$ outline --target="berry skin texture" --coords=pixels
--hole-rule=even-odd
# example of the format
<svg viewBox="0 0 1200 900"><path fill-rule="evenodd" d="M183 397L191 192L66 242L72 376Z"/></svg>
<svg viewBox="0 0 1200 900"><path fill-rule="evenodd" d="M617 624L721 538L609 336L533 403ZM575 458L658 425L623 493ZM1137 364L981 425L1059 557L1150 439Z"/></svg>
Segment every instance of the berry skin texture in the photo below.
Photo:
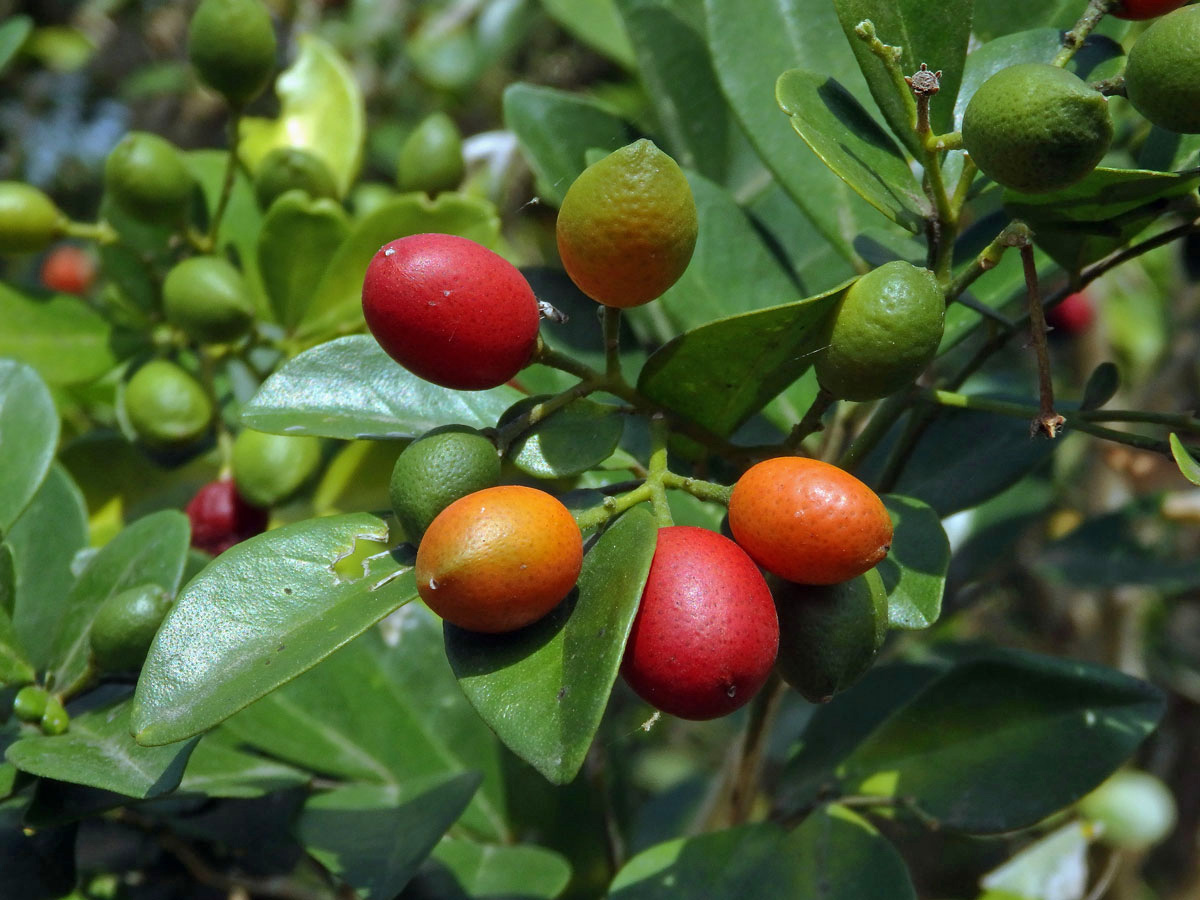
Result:
<svg viewBox="0 0 1200 900"><path fill-rule="evenodd" d="M237 339L248 331L254 320L254 308L249 289L241 273L225 259L213 256L196 256L180 262L168 272L163 285L163 307L167 320L199 343L226 343Z"/></svg>
<svg viewBox="0 0 1200 900"><path fill-rule="evenodd" d="M125 387L124 405L130 426L140 439L152 447L165 448L185 445L197 440L207 432L213 417L212 403L197 381L181 367L167 360L155 360L145 364L136 371Z"/></svg>
<svg viewBox="0 0 1200 900"><path fill-rule="evenodd" d="M201 81L225 97L232 106L240 107L260 94L266 87L275 68L276 58L276 39L270 15L265 5L257 0L202 0L189 25L187 42L188 56Z"/></svg>
<svg viewBox="0 0 1200 900"><path fill-rule="evenodd" d="M1127 20L1144 20L1158 17L1173 11L1183 6L1189 0L1123 0L1110 13L1116 17Z"/></svg>
<svg viewBox="0 0 1200 900"><path fill-rule="evenodd" d="M520 486L497 486L467 495L446 507L431 523L419 545L415 566L418 593L428 606L444 620L466 630L491 633L510 632L533 623L554 609L574 587L582 565L582 537L569 511L554 497L537 489Z"/></svg>
<svg viewBox="0 0 1200 900"><path fill-rule="evenodd" d="M1127 97L1138 112L1159 127L1178 133L1191 134L1200 133L1200 6L1190 6L1175 11L1156 21L1140 35L1129 52L1124 75Z"/></svg>
<svg viewBox="0 0 1200 900"><path fill-rule="evenodd" d="M826 341L814 365L819 383L839 399L862 401L885 397L907 385L923 371L935 355L943 335L945 303L944 296L933 273L903 261L893 261L880 266L858 279L840 299L831 317Z"/></svg>
<svg viewBox="0 0 1200 900"><path fill-rule="evenodd" d="M263 507L270 507L290 499L316 474L322 459L320 438L303 435L277 435L244 428L233 441L232 466L234 481L239 494L252 504Z"/></svg>
<svg viewBox="0 0 1200 900"><path fill-rule="evenodd" d="M505 383L529 362L536 345L540 317L537 301L527 281L515 267L490 250L466 238L444 234L422 234L401 238L381 247L368 266L363 285L363 309L368 327L385 352L410 371L433 384L460 390L483 390Z"/></svg>
<svg viewBox="0 0 1200 900"><path fill-rule="evenodd" d="M184 509L191 525L191 546L217 556L236 544L265 531L268 523L268 510L250 504L239 495L232 479L211 482L200 488Z"/></svg>
<svg viewBox="0 0 1200 900"><path fill-rule="evenodd" d="M681 277L691 260L698 234L698 217L694 197L686 179L676 162L645 138L616 151L585 169L567 191L560 209L556 227L558 249L566 272L582 292L603 305L620 308L636 307L658 298Z"/></svg>
<svg viewBox="0 0 1200 900"><path fill-rule="evenodd" d="M77 246L70 244L63 244L54 248L48 253L41 266L40 277L43 285L50 290L77 295L86 294L94 281L97 269L95 261L88 252Z"/></svg>
<svg viewBox="0 0 1200 900"><path fill-rule="evenodd" d="M140 668L169 606L169 597L157 584L146 584L123 591L110 597L101 604L92 623L89 635L92 658L101 671L126 671Z"/></svg>
<svg viewBox="0 0 1200 900"><path fill-rule="evenodd" d="M647 581L626 647L621 669L624 679L641 698L659 710L683 719L702 720L723 716L746 704L763 685L775 663L779 639L779 626L770 591L754 563L734 542L715 532L689 525L661 528Z"/></svg>
<svg viewBox="0 0 1200 900"><path fill-rule="evenodd" d="M501 461L495 445L477 432L457 425L427 433L404 449L396 461L390 481L390 498L397 518L409 542L418 543L431 523L443 509L460 498L499 484L501 477Z"/></svg>
<svg viewBox="0 0 1200 900"><path fill-rule="evenodd" d="M105 162L104 177L106 189L124 210L147 222L174 225L183 220L194 188L194 180L187 169L177 148L167 140L148 132L131 132L124 137L111 152Z"/></svg>
<svg viewBox="0 0 1200 900"><path fill-rule="evenodd" d="M17 181L0 181L0 253L18 253L37 252L43 250L57 237L63 233L68 219L45 193L27 184Z"/></svg>
<svg viewBox="0 0 1200 900"><path fill-rule="evenodd" d="M1030 194L1056 191L1076 183L1092 171L1106 153L1114 132L1106 98L1072 73L1048 64L1026 63L1005 68L988 78L978 89L966 108L962 125L963 145L981 171L1003 186Z"/></svg>
<svg viewBox="0 0 1200 900"><path fill-rule="evenodd" d="M893 527L883 502L866 484L834 465L803 457L778 457L758 463L743 474L734 487L729 504L729 524L735 540L756 563L782 579L802 584L829 585L855 578L880 563L890 547Z"/></svg>

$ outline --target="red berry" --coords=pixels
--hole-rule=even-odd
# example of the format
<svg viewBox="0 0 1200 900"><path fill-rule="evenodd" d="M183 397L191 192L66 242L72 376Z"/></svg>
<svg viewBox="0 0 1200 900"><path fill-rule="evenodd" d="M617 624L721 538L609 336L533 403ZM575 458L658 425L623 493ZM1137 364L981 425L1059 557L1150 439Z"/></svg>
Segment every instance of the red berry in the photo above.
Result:
<svg viewBox="0 0 1200 900"><path fill-rule="evenodd" d="M93 259L85 250L71 244L63 244L53 248L46 256L41 267L41 280L44 286L52 291L81 295L87 292L95 278L96 265Z"/></svg>
<svg viewBox="0 0 1200 900"><path fill-rule="evenodd" d="M764 579L750 558L731 540L715 532L687 525L659 529L657 545L637 616L633 624L621 668L626 681L644 700L662 711L686 719L709 719L725 715L747 703L763 684L774 666L779 642L779 628L774 602Z"/></svg>
<svg viewBox="0 0 1200 900"><path fill-rule="evenodd" d="M377 252L368 267L363 286L363 307L367 325L383 349L395 360L421 378L445 387L463 390L481 390L504 384L527 364L535 348L539 324L538 304L529 283L513 265L483 246L462 237L443 234L419 234L392 241Z"/></svg>
<svg viewBox="0 0 1200 900"><path fill-rule="evenodd" d="M1124 0L1111 12L1114 16L1128 20L1144 20L1160 16L1184 6L1189 0Z"/></svg>
<svg viewBox="0 0 1200 900"><path fill-rule="evenodd" d="M266 509L249 504L238 493L232 480L228 479L208 483L202 487L188 503L185 511L191 523L191 543L193 547L218 555L241 541L265 531L268 523L268 513Z"/></svg>
<svg viewBox="0 0 1200 900"><path fill-rule="evenodd" d="M1095 307L1091 299L1086 293L1078 292L1069 295L1058 305L1047 311L1047 323L1055 330L1067 336L1076 336L1088 330L1094 322L1096 315Z"/></svg>

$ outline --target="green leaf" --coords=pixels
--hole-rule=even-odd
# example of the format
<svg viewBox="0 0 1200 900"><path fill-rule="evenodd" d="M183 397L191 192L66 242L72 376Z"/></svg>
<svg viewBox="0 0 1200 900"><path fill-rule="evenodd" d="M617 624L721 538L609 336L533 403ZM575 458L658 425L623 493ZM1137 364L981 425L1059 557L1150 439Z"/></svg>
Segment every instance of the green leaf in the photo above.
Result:
<svg viewBox="0 0 1200 900"><path fill-rule="evenodd" d="M423 889L419 895L449 900L504 898L511 900L552 900L560 895L569 883L572 872L570 864L559 854L541 847L529 845L487 845L461 840L445 838L434 848L431 859L436 862L432 872L421 871L416 879Z"/></svg>
<svg viewBox="0 0 1200 900"><path fill-rule="evenodd" d="M985 46L996 43L998 38L1016 31L1033 28L1051 30L1059 34L1072 27L1082 12L1077 0L1009 0L1008 4L1000 6L986 3L975 4L974 33ZM1116 24L1122 30L1128 25L1107 15L1101 24L1108 25ZM1044 59L1052 59L1055 47Z"/></svg>
<svg viewBox="0 0 1200 900"><path fill-rule="evenodd" d="M879 40L902 49L900 68L907 75L913 74L924 61L930 69L942 71L940 90L931 103L930 114L933 130L940 133L954 130L953 105L963 74L975 5L974 0L947 0L934 4L916 0L834 0L839 20L875 101L892 130L913 153L920 153L920 148L910 116L910 105L898 89L882 62L854 32L859 23L868 19L873 21Z"/></svg>
<svg viewBox="0 0 1200 900"><path fill-rule="evenodd" d="M93 556L69 592L59 614L51 654L55 666L54 684L61 689L73 684L86 670L90 653L89 638L91 622L100 606L109 598L130 588L146 584L156 584L171 596L178 589L189 545L190 527L186 516L177 510L164 510L142 518L128 526Z"/></svg>
<svg viewBox="0 0 1200 900"><path fill-rule="evenodd" d="M889 553L877 567L888 591L888 627L907 629L924 629L935 623L939 617L947 572L950 564L950 545L937 513L924 503L913 498L889 494L882 497L893 523L893 540Z"/></svg>
<svg viewBox="0 0 1200 900"><path fill-rule="evenodd" d="M51 650L58 623L65 614L65 601L75 579L70 567L75 554L86 546L88 538L87 514L81 493L64 468L55 463L30 503L7 535L6 543L11 551L15 582L15 598L11 612L15 631L31 662L39 669L48 668L56 661Z"/></svg>
<svg viewBox="0 0 1200 900"><path fill-rule="evenodd" d="M945 828L973 833L995 833L1027 827L1082 797L1125 761L1157 724L1164 711L1164 699L1155 687L1110 669L1086 663L1007 650L995 650L956 665L888 719L847 757L840 771L848 790L904 798L923 816Z"/></svg>
<svg viewBox="0 0 1200 900"><path fill-rule="evenodd" d="M194 794L206 797L235 798L256 798L273 792L303 785L310 781L310 774L270 759L238 749L225 728L219 728L199 741L189 759L178 789L180 794Z"/></svg>
<svg viewBox="0 0 1200 900"><path fill-rule="evenodd" d="M202 732L305 671L416 595L411 576L411 561L396 552L373 557L368 571L357 578L342 575L333 566L352 552L360 539L383 542L389 537L385 521L364 513L301 522L254 537L225 552L188 584L166 616L143 667L134 700L133 731L141 745L168 744Z"/></svg>
<svg viewBox="0 0 1200 900"><path fill-rule="evenodd" d="M601 463L616 450L624 429L624 417L614 406L580 398L558 410L523 434L508 448L507 457L522 472L537 478L553 478L577 475ZM506 411L497 424L501 428L547 397L542 395L523 399Z"/></svg>
<svg viewBox="0 0 1200 900"><path fill-rule="evenodd" d="M242 412L243 424L260 431L285 434L303 434L344 439L409 439L441 425L461 424L477 428L491 427L522 394L506 385L484 391L457 391L431 384L410 373L390 358L371 336L351 336L324 343L288 361L266 381Z"/></svg>
<svg viewBox="0 0 1200 900"><path fill-rule="evenodd" d="M457 820L480 783L477 773L462 773L387 787L368 785L351 785L313 796L306 804L297 823L297 833L311 854L337 876L356 888L363 897L392 898L403 888L449 827Z"/></svg>
<svg viewBox="0 0 1200 900"><path fill-rule="evenodd" d="M1088 880L1087 850L1096 833L1096 829L1084 823L1075 821L1053 831L1023 849L1002 865L991 871L980 880L980 886L990 891L1005 892L1012 896L1034 900L1055 900L1066 897L1084 897L1087 890Z"/></svg>
<svg viewBox="0 0 1200 900"><path fill-rule="evenodd" d="M922 228L925 217L920 189L903 153L877 123L837 81L824 75L801 69L793 69L781 74L776 87L776 98L782 110L788 115L795 130L815 154L837 175L881 213L915 234Z"/></svg>
<svg viewBox="0 0 1200 900"><path fill-rule="evenodd" d="M649 397L725 436L732 433L736 428L810 368L823 337L822 326L834 304L849 285L849 281L825 293L796 302L718 320L692 330L671 341L650 357L639 375L638 388Z"/></svg>
<svg viewBox="0 0 1200 900"><path fill-rule="evenodd" d="M650 511L636 506L613 524L586 555L576 590L552 614L525 629L501 635L480 634L445 624L446 653L464 693L480 715L507 746L555 785L570 782L578 773L597 730L614 683L653 556L657 527Z"/></svg>
<svg viewBox="0 0 1200 900"><path fill-rule="evenodd" d="M130 701L126 698L71 718L69 732L55 736L36 735L22 738L8 748L6 758L23 771L43 777L106 790L137 798L155 797L173 791L180 781L195 741L176 746L149 748L136 745L130 735Z"/></svg>
<svg viewBox="0 0 1200 900"><path fill-rule="evenodd" d="M245 744L292 765L340 779L395 787L415 779L476 770L485 776L461 823L491 841L508 838L499 743L464 698L445 657L440 622L421 604L412 604L388 624L397 626L397 646L387 646L376 628L369 630L317 666L233 716L223 727Z"/></svg>
<svg viewBox="0 0 1200 900"><path fill-rule="evenodd" d="M314 200L302 191L293 191L275 201L264 218L258 239L257 255L260 272L277 319L290 331L302 319L316 287L340 244L349 232L348 219L340 204L328 199Z"/></svg>
<svg viewBox="0 0 1200 900"><path fill-rule="evenodd" d="M602 105L578 94L526 84L515 84L505 90L503 100L505 126L516 134L537 181L537 189L542 200L557 209L567 190L586 166L585 153L595 148L610 152L630 143L636 137L626 122Z"/></svg>
<svg viewBox="0 0 1200 900"><path fill-rule="evenodd" d="M0 603L0 687L10 685L28 683L33 681L36 673L20 645L8 610ZM11 568L6 572L0 571L0 579L12 575ZM0 597L8 589L4 585L0 585ZM7 554L7 550L0 545L0 554ZM4 570L4 564L0 562L0 570Z"/></svg>
<svg viewBox="0 0 1200 900"><path fill-rule="evenodd" d="M1193 457L1176 433L1170 433L1169 440L1172 454L1181 472L1185 478L1195 485L1200 486L1200 463Z"/></svg>
<svg viewBox="0 0 1200 900"><path fill-rule="evenodd" d="M447 192L432 200L423 193L402 195L388 201L355 223L350 233L339 245L326 266L297 329L297 334L304 338L320 338L362 327L364 322L361 299L363 279L372 257L385 244L398 238L414 234L435 232L460 235L492 249L499 240L500 221L495 207L487 201L462 194Z"/></svg>
<svg viewBox="0 0 1200 900"><path fill-rule="evenodd" d="M24 363L0 358L0 535L5 534L36 493L53 460L59 436L59 418L49 391L37 373Z"/></svg>
<svg viewBox="0 0 1200 900"><path fill-rule="evenodd" d="M345 196L356 179L362 164L366 127L364 98L349 65L329 43L311 33L301 33L298 38L299 51L296 60L277 78L275 90L280 102L280 113L277 119L243 118L240 124L238 150L241 158L253 172L270 151L282 147L296 147L309 151L327 164L337 183L340 196Z"/></svg>
<svg viewBox="0 0 1200 900"><path fill-rule="evenodd" d="M113 368L117 362L111 325L80 298L63 294L37 299L23 295L7 285L0 284L0 318L5 324L0 333L0 356L16 359L33 367L49 384L66 385L91 381Z"/></svg>
<svg viewBox="0 0 1200 900"><path fill-rule="evenodd" d="M0 27L0 75L4 72L19 52L33 30L33 21L28 15L10 15Z"/></svg>
<svg viewBox="0 0 1200 900"><path fill-rule="evenodd" d="M1197 164L1196 156L1200 149L1200 135L1183 135L1163 129L1157 126L1152 126L1149 134L1139 149L1136 159L1137 168L1165 171L1180 170Z"/></svg>
<svg viewBox="0 0 1200 900"><path fill-rule="evenodd" d="M1084 410L1092 410L1101 408L1115 396L1120 387L1120 376L1118 368L1114 363L1106 361L1101 363L1093 370L1086 383L1080 404L1080 408Z"/></svg>
<svg viewBox="0 0 1200 900"><path fill-rule="evenodd" d="M549 16L581 42L629 69L634 67L634 50L613 0L591 0L583 4L570 0L542 0L542 5Z"/></svg>

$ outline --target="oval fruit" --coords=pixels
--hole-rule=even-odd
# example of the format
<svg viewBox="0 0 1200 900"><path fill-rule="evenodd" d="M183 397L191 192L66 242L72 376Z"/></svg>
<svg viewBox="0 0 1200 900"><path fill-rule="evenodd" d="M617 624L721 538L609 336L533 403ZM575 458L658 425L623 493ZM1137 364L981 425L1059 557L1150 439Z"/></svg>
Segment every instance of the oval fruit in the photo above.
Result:
<svg viewBox="0 0 1200 900"><path fill-rule="evenodd" d="M101 604L92 623L89 636L92 658L100 671L124 671L140 668L169 606L169 598L162 588L154 584L145 584L121 592L110 597Z"/></svg>
<svg viewBox="0 0 1200 900"><path fill-rule="evenodd" d="M552 495L524 486L497 486L467 495L446 507L432 522L422 538L416 558L415 571L418 592L427 605L447 622L470 631L496 633L516 630L542 618L565 598L576 582L582 565L582 537L569 511Z"/></svg>
<svg viewBox="0 0 1200 900"><path fill-rule="evenodd" d="M780 630L770 591L752 560L734 542L715 532L687 525L660 528L656 548L638 611L627 642L621 670L626 681L639 696L659 710L684 719L701 720L724 716L748 702L766 681L775 662Z"/></svg>
<svg viewBox="0 0 1200 900"><path fill-rule="evenodd" d="M188 56L201 81L225 97L232 106L240 107L260 94L267 85L276 65L276 38L268 9L258 0L202 0L195 12L189 25L187 42Z"/></svg>
<svg viewBox="0 0 1200 900"><path fill-rule="evenodd" d="M1128 20L1144 20L1157 17L1173 11L1185 5L1190 0L1121 0L1110 13L1116 17Z"/></svg>
<svg viewBox="0 0 1200 900"><path fill-rule="evenodd" d="M826 340L815 362L815 369L819 383L837 398L858 401L872 400L890 395L913 381L935 356L943 334L945 299L933 273L903 261L893 261L878 267L855 281L838 302L831 316Z"/></svg>
<svg viewBox="0 0 1200 900"><path fill-rule="evenodd" d="M238 494L234 482L229 478L208 483L200 488L186 506L185 511L191 526L191 546L217 556L241 541L265 531L268 523L268 510L250 504Z"/></svg>
<svg viewBox="0 0 1200 900"><path fill-rule="evenodd" d="M462 390L490 389L506 382L528 363L536 346L540 318L537 301L527 281L515 267L490 250L465 238L444 234L420 234L394 240L379 250L368 266L363 287L363 308L368 327L383 349L400 364L423 379L442 386Z"/></svg>
<svg viewBox="0 0 1200 900"><path fill-rule="evenodd" d="M396 461L390 480L390 497L393 508L406 537L412 543L419 543L426 530L439 513L453 502L467 495L497 485L501 477L501 461L494 444L476 431L455 426L425 434L404 449Z"/></svg>
<svg viewBox="0 0 1200 900"><path fill-rule="evenodd" d="M121 207L138 218L159 224L176 225L184 219L194 186L194 181L176 146L157 135L145 132L130 132L119 142L106 159L104 175L106 189Z"/></svg>
<svg viewBox="0 0 1200 900"><path fill-rule="evenodd" d="M639 306L660 297L687 270L698 236L698 217L694 198L685 176L674 160L645 138L612 153L585 169L567 191L560 208L556 228L558 249L567 274L584 293L603 305L621 308Z"/></svg>
<svg viewBox="0 0 1200 900"><path fill-rule="evenodd" d="M139 368L126 385L124 395L124 408L130 425L138 437L151 447L168 447L188 444L200 438L207 432L213 417L212 403L197 381L181 367L166 360L153 360Z"/></svg>
<svg viewBox="0 0 1200 900"><path fill-rule="evenodd" d="M1103 824L1101 839L1114 846L1133 851L1144 850L1160 842L1173 830L1177 820L1176 802L1169 788L1160 780L1149 773L1133 770L1123 770L1117 772L1079 802L1078 811L1083 817Z"/></svg>
<svg viewBox="0 0 1200 900"><path fill-rule="evenodd" d="M18 691L13 701L13 714L21 721L31 723L40 721L45 711L49 695L45 689L36 685L26 685Z"/></svg>
<svg viewBox="0 0 1200 900"><path fill-rule="evenodd" d="M43 285L49 290L78 295L86 294L95 279L96 265L94 258L83 248L70 244L63 244L54 248L48 253L41 266L40 277Z"/></svg>
<svg viewBox="0 0 1200 900"><path fill-rule="evenodd" d="M1057 191L1081 180L1094 169L1106 152L1114 132L1106 98L1075 75L1051 64L1025 63L1005 68L984 81L971 99L964 114L962 126L963 145L981 171L1001 185L1027 194Z"/></svg>
<svg viewBox="0 0 1200 900"><path fill-rule="evenodd" d="M226 260L215 256L196 256L180 262L168 272L163 285L163 307L168 321L185 332L190 338L201 343L226 343L241 337L248 331L254 320L254 306L247 283L240 272Z"/></svg>
<svg viewBox="0 0 1200 900"><path fill-rule="evenodd" d="M880 497L858 478L828 463L801 457L778 457L758 463L743 474L734 487L729 503L729 525L736 541L756 563L784 580L805 584L826 585L846 581L864 573L882 560L891 546L892 524Z"/></svg>
<svg viewBox="0 0 1200 900"><path fill-rule="evenodd" d="M337 199L337 189L333 174L321 159L309 151L295 147L282 147L270 151L263 159L255 173L254 180L255 195L260 208L265 212L278 197L290 190L302 190L314 199L326 198Z"/></svg>
<svg viewBox="0 0 1200 900"><path fill-rule="evenodd" d="M26 183L17 181L0 181L0 252L9 253L36 252L42 250L63 233L68 219L45 193Z"/></svg>
<svg viewBox="0 0 1200 900"><path fill-rule="evenodd" d="M1175 11L1153 23L1138 38L1129 52L1124 75L1127 97L1137 111L1159 127L1179 133L1193 134L1200 133L1200 6L1191 6Z"/></svg>
<svg viewBox="0 0 1200 900"><path fill-rule="evenodd" d="M407 192L423 191L432 195L457 188L462 182L465 173L461 133L452 119L443 112L435 112L419 123L403 143L398 162L396 183L400 190Z"/></svg>
<svg viewBox="0 0 1200 900"><path fill-rule="evenodd" d="M312 436L270 434L244 428L235 438L232 454L232 467L234 482L240 495L253 505L270 507L290 499L316 474L321 462L321 440Z"/></svg>

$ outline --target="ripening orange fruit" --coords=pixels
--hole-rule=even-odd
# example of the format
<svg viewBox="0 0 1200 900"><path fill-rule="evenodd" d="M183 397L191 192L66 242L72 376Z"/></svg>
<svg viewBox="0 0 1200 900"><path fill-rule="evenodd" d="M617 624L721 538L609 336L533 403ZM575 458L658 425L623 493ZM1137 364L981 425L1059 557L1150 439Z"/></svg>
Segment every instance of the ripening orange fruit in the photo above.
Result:
<svg viewBox="0 0 1200 900"><path fill-rule="evenodd" d="M892 524L882 501L866 484L838 467L817 460L790 456L769 459L750 468L736 483L729 503L729 524L735 539L755 562L777 576L796 583L820 585L835 584L859 576L884 559L892 541Z"/></svg>
<svg viewBox="0 0 1200 900"><path fill-rule="evenodd" d="M543 617L569 594L579 575L582 563L582 537L567 507L549 494L530 487L506 485L484 489L458 499L439 513L426 530L418 548L415 569L418 592L427 605L446 621L467 630L492 633L514 631Z"/></svg>

